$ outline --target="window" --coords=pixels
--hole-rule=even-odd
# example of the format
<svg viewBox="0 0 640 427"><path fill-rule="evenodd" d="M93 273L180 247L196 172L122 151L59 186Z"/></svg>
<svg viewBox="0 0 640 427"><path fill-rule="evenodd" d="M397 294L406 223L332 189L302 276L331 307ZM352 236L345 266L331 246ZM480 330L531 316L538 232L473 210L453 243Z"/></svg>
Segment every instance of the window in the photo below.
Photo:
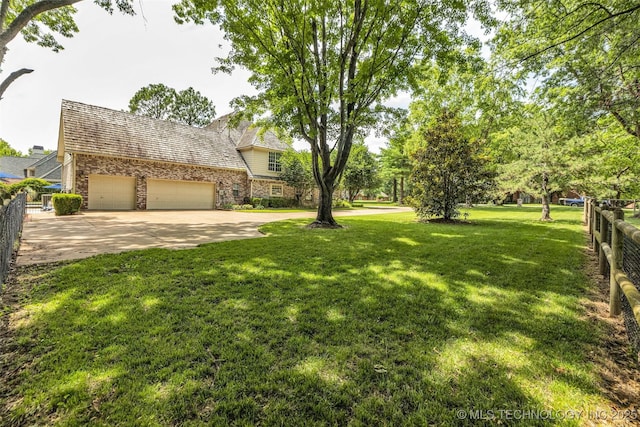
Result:
<svg viewBox="0 0 640 427"><path fill-rule="evenodd" d="M232 192L234 197L239 197L240 191L240 185L236 183L234 183L232 187Z"/></svg>
<svg viewBox="0 0 640 427"><path fill-rule="evenodd" d="M270 171L276 172L280 172L282 170L280 161L281 153L273 152L269 152L269 156L268 169Z"/></svg>
<svg viewBox="0 0 640 427"><path fill-rule="evenodd" d="M283 185L281 184L272 184L271 187L271 191L270 193L271 197L282 197L283 195Z"/></svg>

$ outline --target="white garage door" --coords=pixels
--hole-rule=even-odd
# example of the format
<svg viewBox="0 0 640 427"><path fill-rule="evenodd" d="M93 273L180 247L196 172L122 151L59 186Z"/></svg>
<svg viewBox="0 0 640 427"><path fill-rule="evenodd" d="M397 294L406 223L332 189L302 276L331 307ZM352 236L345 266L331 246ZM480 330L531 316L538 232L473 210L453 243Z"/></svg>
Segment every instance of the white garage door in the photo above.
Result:
<svg viewBox="0 0 640 427"><path fill-rule="evenodd" d="M214 209L215 188L213 183L202 182L164 180L155 180L149 179L147 182L147 209Z"/></svg>
<svg viewBox="0 0 640 427"><path fill-rule="evenodd" d="M131 210L135 209L136 188L135 189L136 182L135 177L118 176L96 175L90 174L88 184L88 208L99 210Z"/></svg>

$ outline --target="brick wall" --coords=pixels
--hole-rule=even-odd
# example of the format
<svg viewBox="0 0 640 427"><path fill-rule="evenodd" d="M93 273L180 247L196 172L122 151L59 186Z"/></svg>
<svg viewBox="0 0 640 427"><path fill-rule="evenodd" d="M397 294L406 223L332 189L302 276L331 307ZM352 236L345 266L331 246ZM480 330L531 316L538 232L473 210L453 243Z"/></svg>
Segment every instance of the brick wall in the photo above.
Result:
<svg viewBox="0 0 640 427"><path fill-rule="evenodd" d="M224 193L224 203L241 204L244 197L249 195L249 185L246 171L227 170L138 160L76 154L76 167L75 172L76 186L75 191L83 196L83 210L88 208L88 179L90 174L130 176L136 178L136 209L146 209L147 191L146 179L164 179L190 181L211 182L216 184L216 191ZM239 195L235 198L232 191L234 183L239 185ZM216 202L219 206L223 201L217 198Z"/></svg>

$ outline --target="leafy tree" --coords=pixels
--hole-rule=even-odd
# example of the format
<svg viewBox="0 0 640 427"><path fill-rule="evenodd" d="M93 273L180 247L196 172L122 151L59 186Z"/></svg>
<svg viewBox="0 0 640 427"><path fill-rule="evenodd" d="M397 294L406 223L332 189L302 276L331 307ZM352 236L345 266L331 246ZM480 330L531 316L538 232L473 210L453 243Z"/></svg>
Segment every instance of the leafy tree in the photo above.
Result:
<svg viewBox="0 0 640 427"><path fill-rule="evenodd" d="M151 84L138 90L129 101L129 111L132 113L166 121L171 116L172 106L175 102L177 92L173 89L168 87L160 83L158 84Z"/></svg>
<svg viewBox="0 0 640 427"><path fill-rule="evenodd" d="M379 184L378 171L378 163L374 154L370 152L368 148L363 141L361 141L353 144L352 151L347 165L344 171L343 178L343 184L348 193L349 202L353 202L358 193L362 190L367 190L376 188Z"/></svg>
<svg viewBox="0 0 640 427"><path fill-rule="evenodd" d="M636 138L628 134L613 117L607 116L598 120L597 125L590 133L580 139L580 152L573 156L574 167L572 173L576 186L582 192L595 197L620 199L625 198L636 198L640 191L640 152L637 148L637 142Z"/></svg>
<svg viewBox="0 0 640 427"><path fill-rule="evenodd" d="M510 18L498 33L496 43L498 50L513 66L518 64L525 73L534 73L543 83L544 97L557 106L557 114L562 114L568 122L581 123L583 127L592 126L603 114L608 114L617 120L625 131L636 138L640 138L640 29L637 23L640 19L640 5L635 0L623 0L605 3L581 1L555 2L543 2L526 0L521 2L500 2L503 9L510 13Z"/></svg>
<svg viewBox="0 0 640 427"><path fill-rule="evenodd" d="M211 123L215 116L215 107L213 102L191 87L177 93L174 104L173 104L170 117L171 120L193 126L203 127Z"/></svg>
<svg viewBox="0 0 640 427"><path fill-rule="evenodd" d="M82 0L0 0L0 66L4 60L8 44L21 32L26 42L33 42L57 52L64 49L53 34L56 33L67 38L78 32L78 28L73 18L76 10L72 5ZM121 11L128 14L135 14L132 6L133 0L95 0L95 3L112 13L114 5ZM8 87L18 78L33 71L27 68L22 68L11 73L0 84L0 100Z"/></svg>
<svg viewBox="0 0 640 427"><path fill-rule="evenodd" d="M542 213L541 220L546 221L551 220L550 211L550 200L553 193L567 190L572 186L573 172L573 159L577 157L574 147L580 147L579 138L569 128L554 120L552 113L530 104L522 113L522 119L520 123L505 130L496 135L496 140L507 152L502 154L503 162L500 167L499 184L503 192L510 192L521 191L542 198Z"/></svg>
<svg viewBox="0 0 640 427"><path fill-rule="evenodd" d="M311 170L311 152L305 151L300 152L290 149L283 153L280 159L282 166L281 178L290 186L295 189L295 194L298 205L301 205L303 199L314 187L314 181L313 174Z"/></svg>
<svg viewBox="0 0 640 427"><path fill-rule="evenodd" d="M238 98L234 105L248 114L270 113L269 120L278 127L290 130L310 144L314 178L321 194L317 216L312 226L329 227L338 226L332 215L332 197L349 158L354 137L377 122L382 111L381 102L407 86L416 61L436 56L444 62L453 59L454 46L462 45L468 39L461 36L459 30L470 14L485 22L490 22L490 2L483 0L468 2L445 0L436 5L426 0L410 0L399 2L388 2L365 0L324 0L284 2L273 0L183 0L174 7L178 22L193 21L200 24L206 20L220 25L231 45L230 54L221 60L218 70L229 72L238 64L251 72L250 82L260 91L256 96Z"/></svg>
<svg viewBox="0 0 640 427"><path fill-rule="evenodd" d="M7 156L24 157L24 155L19 151L11 147L8 142L0 138L0 156Z"/></svg>
<svg viewBox="0 0 640 427"><path fill-rule="evenodd" d="M392 194L391 198L393 202L404 203L405 187L405 178L409 176L411 169L411 163L406 148L407 141L411 134L412 130L405 120L396 127L394 132L389 139L386 148L382 148L380 157L382 168L382 175L392 178ZM399 182L399 193L398 190L398 180Z"/></svg>
<svg viewBox="0 0 640 427"><path fill-rule="evenodd" d="M480 144L471 142L465 134L459 115L445 109L440 115L433 119L416 134L414 148L410 154L412 165L411 179L414 185L413 195L409 198L409 202L421 218L440 217L446 220L452 220L459 215L458 205L472 197L478 197L482 193L486 180L485 163L481 155Z"/></svg>
<svg viewBox="0 0 640 427"><path fill-rule="evenodd" d="M157 119L168 120L193 126L203 127L211 123L215 115L215 109L213 102L191 87L185 90L179 92L162 84L151 84L142 88L136 92L129 102L129 110L133 113Z"/></svg>

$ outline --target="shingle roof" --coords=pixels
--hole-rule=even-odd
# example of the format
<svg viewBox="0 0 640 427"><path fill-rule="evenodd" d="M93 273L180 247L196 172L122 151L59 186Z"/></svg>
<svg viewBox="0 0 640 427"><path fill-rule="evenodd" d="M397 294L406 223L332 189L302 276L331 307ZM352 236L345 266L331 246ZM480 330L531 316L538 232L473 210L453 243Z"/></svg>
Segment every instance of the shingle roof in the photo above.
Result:
<svg viewBox="0 0 640 427"><path fill-rule="evenodd" d="M0 158L0 172L8 173L20 177L25 177L25 169L32 165L37 160L29 157L24 157L4 156Z"/></svg>
<svg viewBox="0 0 640 427"><path fill-rule="evenodd" d="M228 124L234 114L232 113L221 117L213 121L207 128L226 133L238 149L254 147L259 147L279 151L284 151L289 147L284 143L271 131L260 132L260 128L252 125L249 121L242 120L234 129Z"/></svg>
<svg viewBox="0 0 640 427"><path fill-rule="evenodd" d="M65 150L100 155L177 163L199 166L238 169L246 170L246 166L232 141L222 133L167 121L159 120L128 113L71 101L63 100L61 115L61 140L65 143L58 146ZM64 154L63 150L59 150L59 161Z"/></svg>

